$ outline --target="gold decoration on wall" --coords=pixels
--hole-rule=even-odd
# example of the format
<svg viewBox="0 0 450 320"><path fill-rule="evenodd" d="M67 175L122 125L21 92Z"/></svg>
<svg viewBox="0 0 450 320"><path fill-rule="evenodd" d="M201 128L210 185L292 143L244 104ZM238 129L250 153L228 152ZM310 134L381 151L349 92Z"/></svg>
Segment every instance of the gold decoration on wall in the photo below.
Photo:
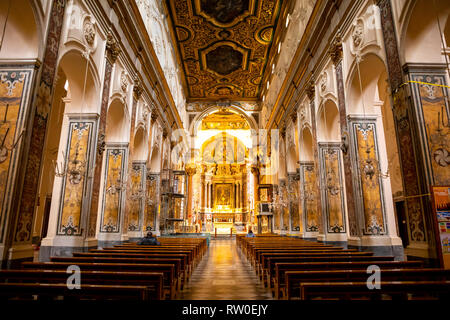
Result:
<svg viewBox="0 0 450 320"><path fill-rule="evenodd" d="M322 163L324 175L323 186L323 190L325 198L325 208L327 216L327 229L329 233L344 233L345 231L344 217L342 188L340 158L340 150L339 146L326 146L321 148Z"/></svg>
<svg viewBox="0 0 450 320"><path fill-rule="evenodd" d="M123 189L121 189L124 169L124 161L125 149L107 149L105 171L105 181L104 204L103 215L101 225L101 232L119 232L120 226L120 216L122 201L121 201Z"/></svg>
<svg viewBox="0 0 450 320"><path fill-rule="evenodd" d="M75 122L70 124L69 147L68 157L65 160L68 174L64 175L63 207L58 227L58 234L65 235L80 235L81 231L80 227L83 202L83 193L85 186L86 172L76 171L69 165L72 163L82 163L87 164L88 158L87 152L89 145L89 140L92 129L92 123Z"/></svg>
<svg viewBox="0 0 450 320"><path fill-rule="evenodd" d="M216 130L246 130L251 129L246 119L241 115L236 113L230 112L224 111L226 112L216 112L209 115L202 119L201 128L203 130L215 129Z"/></svg>
<svg viewBox="0 0 450 320"><path fill-rule="evenodd" d="M382 203L380 183L380 177L375 173L380 170L378 162L378 156L376 152L375 139L375 127L373 123L356 123L355 125L359 169L364 211L365 230L364 231L365 234L384 234L385 230Z"/></svg>

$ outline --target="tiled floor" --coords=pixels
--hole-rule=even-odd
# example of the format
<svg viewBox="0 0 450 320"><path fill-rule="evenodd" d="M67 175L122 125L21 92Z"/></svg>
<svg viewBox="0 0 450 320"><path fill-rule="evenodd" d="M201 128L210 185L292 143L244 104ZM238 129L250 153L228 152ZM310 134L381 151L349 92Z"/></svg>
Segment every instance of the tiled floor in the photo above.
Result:
<svg viewBox="0 0 450 320"><path fill-rule="evenodd" d="M208 251L194 271L188 283L181 293L180 299L185 300L264 300L273 299L269 290L265 288L257 276L254 270L244 256L237 247L234 239L230 240L212 240Z"/></svg>

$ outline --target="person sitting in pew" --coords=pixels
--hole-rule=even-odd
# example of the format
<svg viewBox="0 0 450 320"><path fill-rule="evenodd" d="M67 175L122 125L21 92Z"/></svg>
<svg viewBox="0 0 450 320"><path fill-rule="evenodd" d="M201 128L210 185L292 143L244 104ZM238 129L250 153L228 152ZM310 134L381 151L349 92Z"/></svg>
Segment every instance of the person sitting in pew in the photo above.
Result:
<svg viewBox="0 0 450 320"><path fill-rule="evenodd" d="M248 234L247 233L246 237L255 237L255 235L252 231L252 229L249 229Z"/></svg>
<svg viewBox="0 0 450 320"><path fill-rule="evenodd" d="M146 236L137 243L139 245L160 245L162 244L158 241L157 240L155 236L154 238L152 232L148 232Z"/></svg>

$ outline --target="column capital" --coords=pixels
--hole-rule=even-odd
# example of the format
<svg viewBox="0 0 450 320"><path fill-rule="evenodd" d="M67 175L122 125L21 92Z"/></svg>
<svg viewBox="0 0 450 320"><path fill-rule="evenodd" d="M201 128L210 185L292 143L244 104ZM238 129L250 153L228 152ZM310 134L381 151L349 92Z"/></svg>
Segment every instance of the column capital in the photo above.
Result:
<svg viewBox="0 0 450 320"><path fill-rule="evenodd" d="M334 64L337 65L341 62L343 53L342 42L342 36L340 31L338 31L335 36L331 43L330 49L329 50L331 58Z"/></svg>
<svg viewBox="0 0 450 320"><path fill-rule="evenodd" d="M315 78L313 77L312 76L308 84L307 85L306 90L306 94L311 102L312 100L313 102L315 95Z"/></svg>
<svg viewBox="0 0 450 320"><path fill-rule="evenodd" d="M134 81L134 84L133 91L135 95L136 99L139 99L141 96L143 92L143 88L141 83L139 79L137 77Z"/></svg>
<svg viewBox="0 0 450 320"><path fill-rule="evenodd" d="M107 37L106 47L107 55L110 59L112 63L114 63L121 52L121 49L119 43L111 32L108 32Z"/></svg>
<svg viewBox="0 0 450 320"><path fill-rule="evenodd" d="M192 176L196 174L197 170L196 165L194 164L189 164L187 165L186 166L186 172L188 176Z"/></svg>

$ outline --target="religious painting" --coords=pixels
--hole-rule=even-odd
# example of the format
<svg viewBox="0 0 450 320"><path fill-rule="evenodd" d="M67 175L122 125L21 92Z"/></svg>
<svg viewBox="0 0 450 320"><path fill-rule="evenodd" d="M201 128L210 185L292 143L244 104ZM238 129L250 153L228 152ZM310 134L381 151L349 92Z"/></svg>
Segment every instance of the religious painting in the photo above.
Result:
<svg viewBox="0 0 450 320"><path fill-rule="evenodd" d="M384 204L382 190L382 178L379 166L379 159L376 135L376 123L371 121L360 121L351 119L351 124L355 142L357 170L358 174L355 180L358 181L355 193L360 195L357 199L360 208L359 211L363 212L364 226L364 234L369 235L381 235L386 233L384 214Z"/></svg>
<svg viewBox="0 0 450 320"><path fill-rule="evenodd" d="M83 204L84 193L86 189L86 177L90 169L89 152L93 126L93 122L82 122L79 120L72 120L69 125L69 131L67 147L65 154L64 165L64 170L62 200L58 224L57 235L80 236L82 233L81 229L84 203Z"/></svg>
<svg viewBox="0 0 450 320"><path fill-rule="evenodd" d="M442 266L446 269L450 269L450 186L432 186L431 190L433 201L434 220L436 232L437 239L437 243L440 243L439 256L440 261Z"/></svg>
<svg viewBox="0 0 450 320"><path fill-rule="evenodd" d="M106 153L106 162L105 164L103 209L100 230L101 232L114 233L120 232L121 215L123 203L123 193L125 185L124 176L126 161L125 157L127 152L127 147L121 147L107 146Z"/></svg>
<svg viewBox="0 0 450 320"><path fill-rule="evenodd" d="M317 204L316 171L315 173L314 163L303 163L300 165L301 169L301 191L303 200L302 202L304 221L305 219L305 227L307 232L317 232L319 229L318 225Z"/></svg>
<svg viewBox="0 0 450 320"><path fill-rule="evenodd" d="M145 196L145 162L135 162L132 164L131 177L131 186L130 203L128 219L128 231L141 231L141 218L143 215Z"/></svg>
<svg viewBox="0 0 450 320"><path fill-rule="evenodd" d="M23 128L25 119L26 109L30 97L31 82L35 65L27 67L19 68L16 67L12 68L5 66L0 66L0 210L0 224L4 222L10 208L10 204L12 193L15 184L14 178L17 167L18 154L15 150L20 150L24 133ZM32 215L23 216L21 214L17 225L19 229L15 235L15 241L22 241L31 239L31 235ZM0 230L0 241L2 243L4 228Z"/></svg>
<svg viewBox="0 0 450 320"><path fill-rule="evenodd" d="M146 193L147 191L146 204L146 210L144 218L144 229L147 231L156 231L156 221L159 207L160 191L159 184L160 178L159 174L148 173L146 182L147 184L147 188Z"/></svg>
<svg viewBox="0 0 450 320"><path fill-rule="evenodd" d="M428 180L431 184L438 185L446 185L450 183L450 125L449 106L446 98L448 95L447 88L443 87L446 83L444 74L434 74L430 72L411 72L411 80L419 82L411 84L417 112L418 122L420 124L420 133L422 140L424 151L426 155L425 160L427 167Z"/></svg>
<svg viewBox="0 0 450 320"><path fill-rule="evenodd" d="M231 208L232 204L233 194L233 185L230 183L225 183L221 184L214 184L214 208L216 209L227 208Z"/></svg>
<svg viewBox="0 0 450 320"><path fill-rule="evenodd" d="M320 161L322 176L322 185L326 187L322 190L323 194L324 204L323 208L326 214L327 228L328 233L346 233L344 214L343 192L341 160L341 151L339 143L319 143L320 155Z"/></svg>
<svg viewBox="0 0 450 320"><path fill-rule="evenodd" d="M200 6L201 10L214 19L223 24L226 24L231 22L239 16L249 9L249 0L200 0Z"/></svg>

